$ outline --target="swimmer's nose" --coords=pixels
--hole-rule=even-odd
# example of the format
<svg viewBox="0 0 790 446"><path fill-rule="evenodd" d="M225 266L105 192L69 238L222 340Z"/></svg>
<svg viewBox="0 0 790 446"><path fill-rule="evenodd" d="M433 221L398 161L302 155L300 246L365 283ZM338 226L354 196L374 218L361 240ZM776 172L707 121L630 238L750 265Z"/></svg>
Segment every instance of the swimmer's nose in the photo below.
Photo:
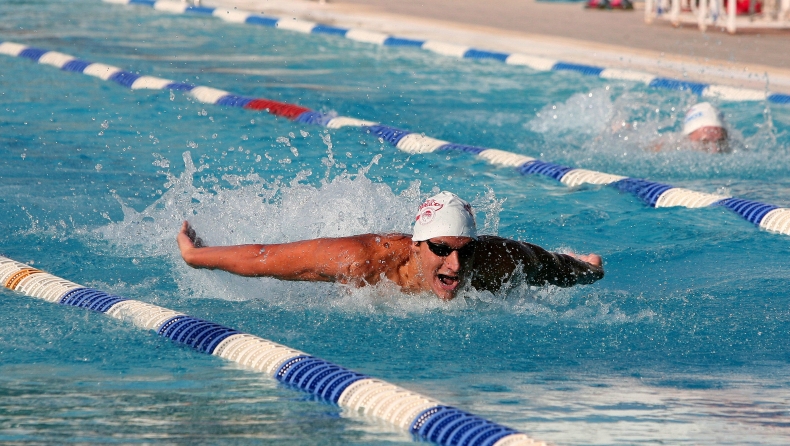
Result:
<svg viewBox="0 0 790 446"><path fill-rule="evenodd" d="M457 250L453 250L451 254L446 257L444 261L444 266L453 271L459 271L461 266L459 255Z"/></svg>

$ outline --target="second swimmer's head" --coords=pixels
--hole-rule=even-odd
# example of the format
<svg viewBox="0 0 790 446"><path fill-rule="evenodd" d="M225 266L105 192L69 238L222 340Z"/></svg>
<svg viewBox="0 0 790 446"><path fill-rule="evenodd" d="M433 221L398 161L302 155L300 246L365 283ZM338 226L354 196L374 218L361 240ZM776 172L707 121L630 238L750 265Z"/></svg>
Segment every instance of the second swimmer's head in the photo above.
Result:
<svg viewBox="0 0 790 446"><path fill-rule="evenodd" d="M727 130L725 129L721 113L712 105L706 101L696 104L687 111L684 121L683 134L687 136L689 140L696 143L700 143L702 148L706 151L716 153L729 151L728 136Z"/></svg>

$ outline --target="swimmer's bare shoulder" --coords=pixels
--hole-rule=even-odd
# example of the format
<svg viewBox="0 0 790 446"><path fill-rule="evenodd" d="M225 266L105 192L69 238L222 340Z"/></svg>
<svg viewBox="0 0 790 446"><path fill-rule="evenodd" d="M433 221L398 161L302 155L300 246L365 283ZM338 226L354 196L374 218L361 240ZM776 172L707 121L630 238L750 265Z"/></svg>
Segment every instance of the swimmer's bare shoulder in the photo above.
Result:
<svg viewBox="0 0 790 446"><path fill-rule="evenodd" d="M525 281L532 285L540 285L551 284L564 287L580 284L593 283L604 276L600 255L593 254L583 255L554 253L532 244L494 236L480 236L475 254L472 277L472 286L479 290L498 291L505 284L511 281L519 272Z"/></svg>
<svg viewBox="0 0 790 446"><path fill-rule="evenodd" d="M357 235L347 238L359 244L359 262L355 262L353 268L349 271L349 275L360 278L369 284L378 283L383 275L396 283L401 283L400 271L402 267L406 265L410 258L411 240L411 235L394 233L396 234L365 234Z"/></svg>

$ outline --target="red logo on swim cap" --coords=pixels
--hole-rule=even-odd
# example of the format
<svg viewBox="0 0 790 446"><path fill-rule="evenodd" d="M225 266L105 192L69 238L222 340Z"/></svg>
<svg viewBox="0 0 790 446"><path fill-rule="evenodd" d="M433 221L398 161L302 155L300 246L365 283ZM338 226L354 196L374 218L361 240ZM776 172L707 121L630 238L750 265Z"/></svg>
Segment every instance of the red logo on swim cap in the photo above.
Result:
<svg viewBox="0 0 790 446"><path fill-rule="evenodd" d="M416 219L418 221L422 224L426 224L430 223L433 219L437 211L441 209L444 205L432 199L428 199L427 201L420 205Z"/></svg>

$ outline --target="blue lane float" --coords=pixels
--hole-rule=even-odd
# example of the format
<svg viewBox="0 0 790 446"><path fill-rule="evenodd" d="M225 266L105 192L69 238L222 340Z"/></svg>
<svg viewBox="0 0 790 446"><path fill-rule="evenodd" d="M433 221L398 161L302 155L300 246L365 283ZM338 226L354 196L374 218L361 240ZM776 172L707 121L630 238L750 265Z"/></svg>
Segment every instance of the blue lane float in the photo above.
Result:
<svg viewBox="0 0 790 446"><path fill-rule="evenodd" d="M514 53L503 53L431 40L422 40L399 37L363 29L337 27L315 22L268 16L232 9L189 6L184 1L118 0L102 0L107 3L128 5L132 4L148 6L160 11L181 14L189 13L216 17L229 22L256 25L310 34L329 34L357 41L385 46L407 46L419 48L443 55L473 60L486 59L496 60L511 65L527 66L538 71L572 71L580 74L610 79L642 82L653 88L676 90L688 90L699 96L718 98L725 101L766 101L778 104L790 104L790 95L781 93L773 93L762 90L739 88L660 77L639 71L607 68L560 61L543 57Z"/></svg>
<svg viewBox="0 0 790 446"><path fill-rule="evenodd" d="M729 209L748 221L771 232L790 235L790 209L755 201L745 200L724 195L703 193L647 180L564 166L503 150L453 143L368 120L324 114L298 105L284 103L268 99L242 96L214 88L182 83L155 77L135 74L109 65L84 61L62 53L35 48L12 42L1 42L0 54L31 59L41 64L51 65L66 71L78 72L116 83L132 89L182 90L200 102L267 112L299 123L322 126L333 129L349 126L361 128L365 132L410 154L424 154L434 152L458 152L472 154L496 166L514 168L522 175L541 175L558 181L572 188L585 184L596 185L611 185L619 190L633 194L649 206L657 208L682 206L688 208L719 206Z"/></svg>
<svg viewBox="0 0 790 446"><path fill-rule="evenodd" d="M384 420L412 434L419 439L447 446L509 446L546 445L510 428L495 423L398 386L376 379L268 340L208 321L196 318L162 307L109 294L100 290L85 287L0 255L0 284L9 289L53 303L90 309L139 327L154 330L158 335L201 352L227 359L264 373L286 385L311 394L351 411Z"/></svg>

